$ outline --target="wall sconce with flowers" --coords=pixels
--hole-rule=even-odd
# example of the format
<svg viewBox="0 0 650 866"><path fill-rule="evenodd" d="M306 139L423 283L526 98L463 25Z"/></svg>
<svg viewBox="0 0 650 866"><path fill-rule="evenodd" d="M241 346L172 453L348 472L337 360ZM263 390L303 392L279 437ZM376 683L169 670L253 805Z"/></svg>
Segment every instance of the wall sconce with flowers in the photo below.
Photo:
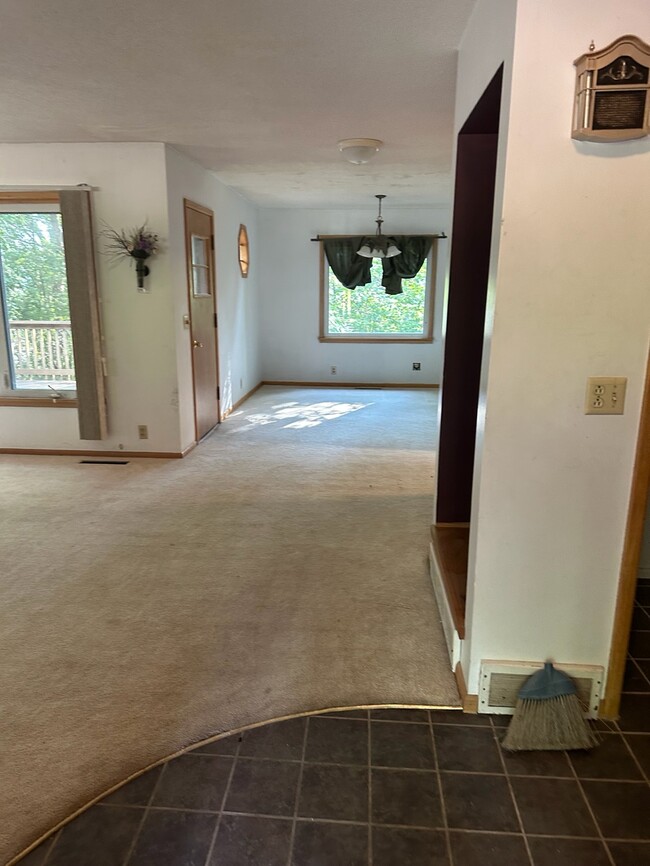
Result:
<svg viewBox="0 0 650 866"><path fill-rule="evenodd" d="M107 253L116 260L127 258L135 261L138 291L143 292L147 291L144 287L144 278L149 275L150 269L146 263L149 258L160 251L159 236L148 229L146 222L141 226L128 230L116 230L109 227L101 234L107 239Z"/></svg>

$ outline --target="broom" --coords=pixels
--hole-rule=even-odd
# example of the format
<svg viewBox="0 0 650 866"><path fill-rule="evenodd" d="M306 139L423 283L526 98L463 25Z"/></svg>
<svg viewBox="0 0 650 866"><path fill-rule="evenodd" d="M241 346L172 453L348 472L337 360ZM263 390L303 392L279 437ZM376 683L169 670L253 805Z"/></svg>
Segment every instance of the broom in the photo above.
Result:
<svg viewBox="0 0 650 866"><path fill-rule="evenodd" d="M546 662L543 668L528 678L519 692L514 715L502 744L504 749L512 751L541 750L589 749L596 745L597 739L584 716L577 694L576 685L568 675L555 668L551 662Z"/></svg>

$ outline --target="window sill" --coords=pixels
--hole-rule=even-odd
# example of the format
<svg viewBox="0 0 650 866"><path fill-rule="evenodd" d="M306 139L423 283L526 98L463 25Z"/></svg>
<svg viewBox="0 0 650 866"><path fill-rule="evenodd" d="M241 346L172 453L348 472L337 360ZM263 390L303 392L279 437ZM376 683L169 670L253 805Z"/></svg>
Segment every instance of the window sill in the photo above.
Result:
<svg viewBox="0 0 650 866"><path fill-rule="evenodd" d="M18 407L27 408L25 407L73 408L77 408L78 404L77 399L58 399L34 397L0 397L0 407L5 406Z"/></svg>
<svg viewBox="0 0 650 866"><path fill-rule="evenodd" d="M385 344L392 344L399 343L403 344L424 343L433 343L433 337L421 336L409 338L410 337L366 337L357 335L345 336L321 336L317 339L322 343L362 343Z"/></svg>

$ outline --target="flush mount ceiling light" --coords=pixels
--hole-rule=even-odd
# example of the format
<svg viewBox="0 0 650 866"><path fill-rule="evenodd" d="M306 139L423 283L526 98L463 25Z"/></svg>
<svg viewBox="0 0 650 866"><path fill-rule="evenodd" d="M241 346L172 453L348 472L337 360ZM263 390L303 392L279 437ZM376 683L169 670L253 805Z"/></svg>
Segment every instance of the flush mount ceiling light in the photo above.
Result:
<svg viewBox="0 0 650 866"><path fill-rule="evenodd" d="M353 164L365 164L379 151L383 143L379 140L366 138L355 138L338 141L338 146L340 151L346 160Z"/></svg>
<svg viewBox="0 0 650 866"><path fill-rule="evenodd" d="M383 221L381 213L382 201L386 196L381 193L375 196L378 200L379 206L378 213L378 217L376 221L377 227L376 233L374 237L365 237L357 253L359 255L366 258L389 258L398 255L400 251L393 238L384 236L381 232L381 228Z"/></svg>

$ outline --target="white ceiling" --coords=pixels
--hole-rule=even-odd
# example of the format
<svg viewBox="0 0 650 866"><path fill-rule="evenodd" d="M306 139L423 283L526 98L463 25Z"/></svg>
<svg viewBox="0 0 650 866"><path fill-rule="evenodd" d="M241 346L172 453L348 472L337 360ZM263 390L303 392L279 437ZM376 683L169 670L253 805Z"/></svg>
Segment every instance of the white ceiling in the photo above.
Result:
<svg viewBox="0 0 650 866"><path fill-rule="evenodd" d="M390 195L392 206L433 205L449 201L456 49L475 0L134 0L0 0L0 140L4 142L103 141L165 141L194 158L246 197L262 205L337 207L364 205L377 191ZM351 166L337 153L337 140L352 137L380 138L386 145L367 166Z"/></svg>

